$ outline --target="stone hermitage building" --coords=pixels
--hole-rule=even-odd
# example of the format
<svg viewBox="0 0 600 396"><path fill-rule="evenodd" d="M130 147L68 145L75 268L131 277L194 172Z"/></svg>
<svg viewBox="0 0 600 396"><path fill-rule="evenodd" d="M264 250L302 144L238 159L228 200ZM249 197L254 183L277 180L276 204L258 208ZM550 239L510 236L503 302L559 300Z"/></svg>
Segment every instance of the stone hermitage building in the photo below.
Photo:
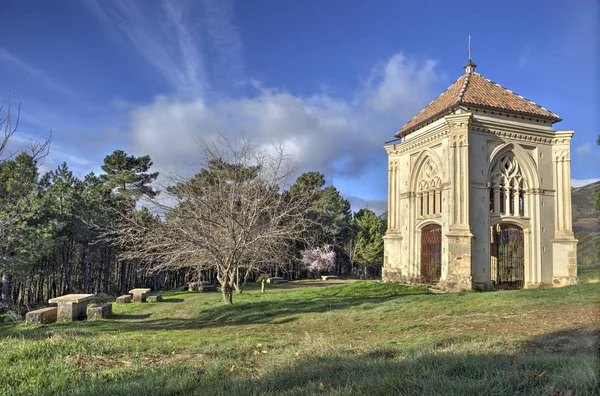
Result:
<svg viewBox="0 0 600 396"><path fill-rule="evenodd" d="M388 228L384 241L383 281L435 284L450 290L487 289L510 289L571 284L577 282L576 243L572 230L570 170L570 142L574 132L553 130L553 124L561 120L558 115L487 79L475 71L476 66L470 59L461 77L396 133L399 143L385 146L388 156Z"/></svg>

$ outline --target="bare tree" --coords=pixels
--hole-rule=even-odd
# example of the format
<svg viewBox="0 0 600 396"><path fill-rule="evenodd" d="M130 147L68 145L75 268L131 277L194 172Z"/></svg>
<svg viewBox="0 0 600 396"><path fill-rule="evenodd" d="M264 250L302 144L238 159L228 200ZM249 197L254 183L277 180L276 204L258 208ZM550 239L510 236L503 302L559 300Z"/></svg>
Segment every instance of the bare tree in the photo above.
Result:
<svg viewBox="0 0 600 396"><path fill-rule="evenodd" d="M200 269L214 269L221 287L224 302L231 305L233 287L241 288L240 269L246 273L277 262L282 262L290 244L304 236L310 221L307 214L311 199L308 194L289 194L283 189L288 186L293 173L289 165L289 161L281 146L273 146L266 150L255 150L250 141L243 139L237 146L222 135L218 143L200 142L203 159L200 172L191 178L174 175L167 176L170 184L161 194L161 198L147 198L162 221L147 221L138 217L122 217L118 230L113 233L120 246L128 247L122 253L124 259L140 259L148 263L150 271L156 271L186 267Z"/></svg>
<svg viewBox="0 0 600 396"><path fill-rule="evenodd" d="M0 118L0 131L1 129L5 137L0 138L0 171L7 162L15 159L18 154L24 153L29 156L32 164L37 168L41 160L46 157L49 152L50 146L52 139L52 134L43 142L30 141L27 145L9 153L7 153L8 144L11 138L17 131L19 125L21 108L21 102L17 109L16 119L13 124L10 93L9 90L5 116ZM11 183L0 186L0 240L1 242L3 232L7 227L20 219L24 212L29 209L29 203L22 198L31 192L24 188L30 176L27 172L19 172L18 170L11 176ZM4 110L4 106L0 106L0 114Z"/></svg>
<svg viewBox="0 0 600 396"><path fill-rule="evenodd" d="M9 244L10 227L18 223L32 208L32 199L33 185L37 178L37 171L40 161L48 154L52 138L52 133L43 143L30 141L29 144L14 151L8 152L9 141L17 131L20 119L21 102L17 109L16 120L12 120L10 91L9 91L6 109L0 105L0 115L5 110L5 115L0 117L0 129L4 136L0 136L0 259L4 258ZM3 268L2 273L2 301L10 301L8 291L11 275Z"/></svg>

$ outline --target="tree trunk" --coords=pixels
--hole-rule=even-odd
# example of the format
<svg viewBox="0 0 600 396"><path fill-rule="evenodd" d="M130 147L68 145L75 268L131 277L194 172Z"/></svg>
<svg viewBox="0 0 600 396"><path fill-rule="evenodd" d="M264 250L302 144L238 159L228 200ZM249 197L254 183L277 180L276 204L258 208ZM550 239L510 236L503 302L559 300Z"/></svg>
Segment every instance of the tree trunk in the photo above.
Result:
<svg viewBox="0 0 600 396"><path fill-rule="evenodd" d="M63 263L64 267L66 284L67 288L66 293L72 293L71 273L69 260L69 256L65 248L65 244L63 243L62 249Z"/></svg>
<svg viewBox="0 0 600 396"><path fill-rule="evenodd" d="M120 293L124 295L127 291L127 264L126 260L121 262L120 285Z"/></svg>
<svg viewBox="0 0 600 396"><path fill-rule="evenodd" d="M11 302L10 285L12 276L8 273L7 272L3 272L2 277L2 288L1 292L2 302L6 305L10 304Z"/></svg>
<svg viewBox="0 0 600 396"><path fill-rule="evenodd" d="M232 304L232 288L229 282L224 282L221 286L222 290L222 294L224 303L230 305Z"/></svg>
<svg viewBox="0 0 600 396"><path fill-rule="evenodd" d="M235 289L238 294L241 294L243 290L243 285L240 279L240 269L238 268L236 269L235 278L233 284Z"/></svg>
<svg viewBox="0 0 600 396"><path fill-rule="evenodd" d="M84 292L88 294L89 288L89 279L90 259L90 247L89 243L86 242L85 256L84 277Z"/></svg>

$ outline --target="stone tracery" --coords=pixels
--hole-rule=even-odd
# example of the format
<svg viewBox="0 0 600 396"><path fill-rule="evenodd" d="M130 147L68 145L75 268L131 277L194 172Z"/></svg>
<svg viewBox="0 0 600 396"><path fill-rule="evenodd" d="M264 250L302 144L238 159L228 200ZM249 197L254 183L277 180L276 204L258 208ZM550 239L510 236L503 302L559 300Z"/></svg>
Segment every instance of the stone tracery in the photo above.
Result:
<svg viewBox="0 0 600 396"><path fill-rule="evenodd" d="M512 151L504 154L498 159L492 168L490 176L490 212L494 215L521 217L525 215L526 210L525 203L525 194L528 188L527 181L523 176L521 168Z"/></svg>
<svg viewBox="0 0 600 396"><path fill-rule="evenodd" d="M440 216L442 211L441 193L442 185L438 167L432 159L429 156L425 161L422 166L417 180L419 180L417 187L417 202L418 206L417 215L418 217L433 216Z"/></svg>

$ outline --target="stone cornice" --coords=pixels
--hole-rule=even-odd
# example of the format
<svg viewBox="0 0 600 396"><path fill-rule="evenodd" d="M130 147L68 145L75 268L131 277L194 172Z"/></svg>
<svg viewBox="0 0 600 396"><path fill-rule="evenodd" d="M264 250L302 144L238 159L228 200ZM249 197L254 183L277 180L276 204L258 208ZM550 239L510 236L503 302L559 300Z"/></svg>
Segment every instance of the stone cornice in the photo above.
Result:
<svg viewBox="0 0 600 396"><path fill-rule="evenodd" d="M470 132L476 133L489 134L505 138L527 142L547 144L553 145L560 144L569 144L573 135L574 131L553 131L555 130L544 131L528 127L525 125L519 126L486 120L485 122L477 121L473 122L470 126Z"/></svg>
<svg viewBox="0 0 600 396"><path fill-rule="evenodd" d="M541 133L538 131L533 132L529 130L525 131L514 128L508 128L504 125L498 125L498 128L491 128L481 125L472 125L470 128L470 132L484 134L488 134L504 138L526 142L548 144L553 144L554 136L548 133Z"/></svg>
<svg viewBox="0 0 600 396"><path fill-rule="evenodd" d="M409 141L387 146L384 147L389 155L394 155L403 154L409 151L420 148L420 147L429 145L431 143L441 139L449 134L449 129L447 124L443 124L433 129L426 132L418 138Z"/></svg>

